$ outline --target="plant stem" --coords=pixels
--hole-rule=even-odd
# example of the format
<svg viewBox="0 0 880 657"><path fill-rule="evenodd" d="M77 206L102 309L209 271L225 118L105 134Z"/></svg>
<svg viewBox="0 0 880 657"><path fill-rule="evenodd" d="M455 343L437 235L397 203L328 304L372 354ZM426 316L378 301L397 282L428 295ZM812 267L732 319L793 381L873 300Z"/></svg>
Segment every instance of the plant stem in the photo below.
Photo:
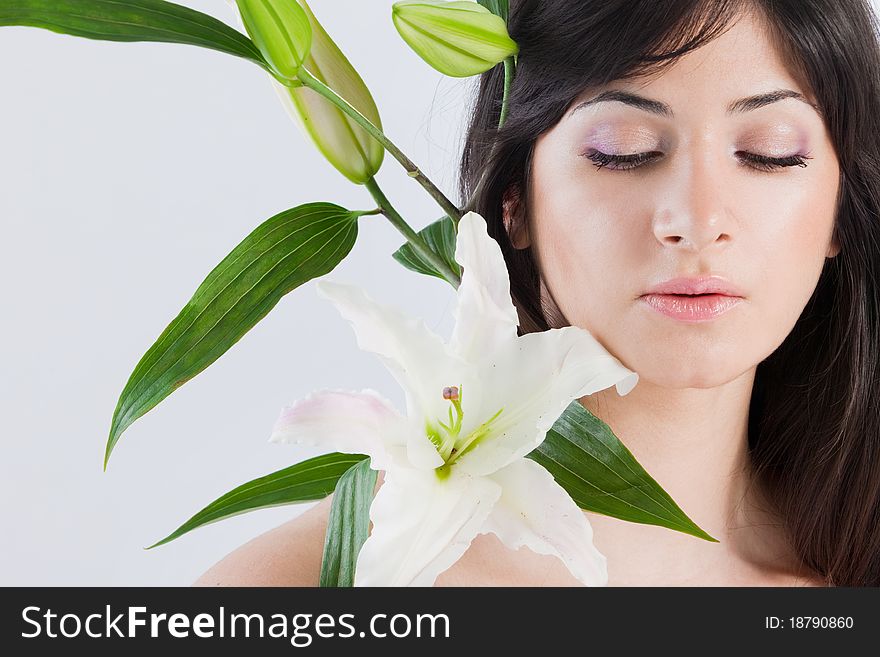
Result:
<svg viewBox="0 0 880 657"><path fill-rule="evenodd" d="M498 127L502 127L507 117L509 106L509 95L515 72L514 61L512 55L504 59L504 81L502 105Z"/></svg>
<svg viewBox="0 0 880 657"><path fill-rule="evenodd" d="M515 76L516 64L516 60L515 56L509 56L503 61L504 67L504 79L502 105L499 118L498 129L502 127L506 120L509 110L509 100L510 90ZM469 199L465 202L463 208L471 207L475 199L481 194L485 181L485 176L486 170L484 169L478 182ZM493 141L487 161L492 161L498 146L498 141Z"/></svg>
<svg viewBox="0 0 880 657"><path fill-rule="evenodd" d="M437 202L446 214L452 219L456 229L461 215L460 209L442 193L426 175L378 128L365 116L334 91L307 71L304 67L300 67L298 75L301 83L330 101L349 116L381 144L404 168L409 176L415 179Z"/></svg>
<svg viewBox="0 0 880 657"><path fill-rule="evenodd" d="M378 207L370 210L355 211L356 216L360 217L361 216L371 215L382 214L382 209Z"/></svg>
<svg viewBox="0 0 880 657"><path fill-rule="evenodd" d="M453 287L457 289L461 280L442 258L428 246L420 235L412 229L395 209L379 187L373 176L363 184L374 198L382 212L388 219L404 236L412 246L414 250L433 266Z"/></svg>

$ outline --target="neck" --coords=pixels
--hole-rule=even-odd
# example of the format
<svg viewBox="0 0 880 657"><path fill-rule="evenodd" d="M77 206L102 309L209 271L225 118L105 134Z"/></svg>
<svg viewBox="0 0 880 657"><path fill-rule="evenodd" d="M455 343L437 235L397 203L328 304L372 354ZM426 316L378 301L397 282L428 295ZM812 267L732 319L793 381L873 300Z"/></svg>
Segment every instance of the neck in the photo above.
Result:
<svg viewBox="0 0 880 657"><path fill-rule="evenodd" d="M765 512L766 506L753 483L748 450L748 413L755 372L754 368L726 384L710 388L668 389L643 380L628 394L620 397L613 387L580 399L586 409L607 423L653 479L657 481L689 518L721 543L714 543L661 527L626 522L592 513L587 513L594 528L596 546L609 558L609 578L613 578L615 571L628 573L628 579L657 579L659 572L674 580L732 577L731 568L742 573L742 564L761 564L755 567L782 567L779 562L784 551L777 522Z"/></svg>

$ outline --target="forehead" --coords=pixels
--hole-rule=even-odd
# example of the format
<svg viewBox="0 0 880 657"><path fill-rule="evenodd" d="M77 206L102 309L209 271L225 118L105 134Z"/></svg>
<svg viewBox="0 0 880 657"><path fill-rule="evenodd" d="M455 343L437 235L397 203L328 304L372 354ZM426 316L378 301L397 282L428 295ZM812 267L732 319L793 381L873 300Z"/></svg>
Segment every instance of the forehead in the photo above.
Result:
<svg viewBox="0 0 880 657"><path fill-rule="evenodd" d="M609 89L628 91L662 101L655 107L642 108L671 118L691 108L717 107L728 114L744 107L735 108L735 101L758 94L785 90L787 95L796 98L800 94L805 101L804 108L811 104L818 110L809 89L801 83L786 62L783 50L761 17L750 13L742 13L731 22L725 31L714 39L650 74L612 82L607 85L586 89L572 104L571 110ZM669 108L664 113L662 106Z"/></svg>

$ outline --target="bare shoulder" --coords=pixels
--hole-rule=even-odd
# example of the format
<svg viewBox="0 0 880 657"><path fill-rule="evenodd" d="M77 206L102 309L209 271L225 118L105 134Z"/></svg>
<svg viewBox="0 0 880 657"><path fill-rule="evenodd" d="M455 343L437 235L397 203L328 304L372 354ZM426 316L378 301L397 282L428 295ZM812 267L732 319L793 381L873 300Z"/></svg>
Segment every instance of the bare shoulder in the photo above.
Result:
<svg viewBox="0 0 880 657"><path fill-rule="evenodd" d="M333 497L331 493L311 508L289 521L256 537L233 551L211 567L194 582L192 586L288 586L319 587L324 541ZM377 490L381 485L384 473L378 472Z"/></svg>
<svg viewBox="0 0 880 657"><path fill-rule="evenodd" d="M192 586L318 586L319 582L324 539L332 498L332 494L300 515L240 546L211 567L194 582Z"/></svg>

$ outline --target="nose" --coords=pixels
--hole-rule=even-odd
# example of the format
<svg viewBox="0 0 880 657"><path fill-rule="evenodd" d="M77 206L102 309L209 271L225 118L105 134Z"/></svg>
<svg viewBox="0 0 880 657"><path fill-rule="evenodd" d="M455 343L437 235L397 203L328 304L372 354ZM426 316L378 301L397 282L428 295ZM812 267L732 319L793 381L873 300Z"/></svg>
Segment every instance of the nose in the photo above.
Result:
<svg viewBox="0 0 880 657"><path fill-rule="evenodd" d="M703 149L703 156L680 157L665 188L661 202L656 209L653 230L658 241L665 246L696 252L715 247L720 248L732 239L734 224L728 210L723 166L707 155L709 149Z"/></svg>

